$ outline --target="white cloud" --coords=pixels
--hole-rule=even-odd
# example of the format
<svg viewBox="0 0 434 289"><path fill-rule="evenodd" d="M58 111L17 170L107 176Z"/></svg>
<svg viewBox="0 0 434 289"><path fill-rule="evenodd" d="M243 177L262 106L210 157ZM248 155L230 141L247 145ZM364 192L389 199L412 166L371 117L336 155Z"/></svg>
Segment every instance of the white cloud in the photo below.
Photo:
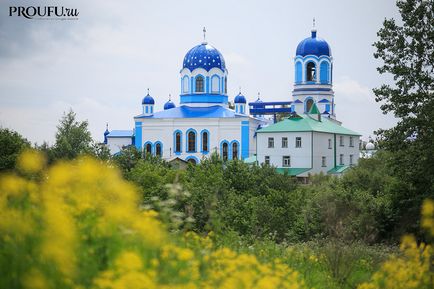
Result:
<svg viewBox="0 0 434 289"><path fill-rule="evenodd" d="M375 97L371 89L348 77L341 77L335 81L334 85L336 109L337 119L343 122L343 125L362 134L362 138L366 139L374 134L372 133L380 128L386 129L395 125L397 120L393 116L381 114L380 104L375 101Z"/></svg>

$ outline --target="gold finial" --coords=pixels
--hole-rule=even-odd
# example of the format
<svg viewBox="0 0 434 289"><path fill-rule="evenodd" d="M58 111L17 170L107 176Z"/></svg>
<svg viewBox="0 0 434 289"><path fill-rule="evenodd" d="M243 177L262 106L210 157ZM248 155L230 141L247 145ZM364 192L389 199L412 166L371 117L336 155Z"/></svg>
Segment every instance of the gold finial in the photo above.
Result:
<svg viewBox="0 0 434 289"><path fill-rule="evenodd" d="M315 29L315 17L313 17L313 29Z"/></svg>
<svg viewBox="0 0 434 289"><path fill-rule="evenodd" d="M169 94L169 101L171 101L171 94Z"/></svg>
<svg viewBox="0 0 434 289"><path fill-rule="evenodd" d="M147 88L147 93L149 96L149 88Z"/></svg>

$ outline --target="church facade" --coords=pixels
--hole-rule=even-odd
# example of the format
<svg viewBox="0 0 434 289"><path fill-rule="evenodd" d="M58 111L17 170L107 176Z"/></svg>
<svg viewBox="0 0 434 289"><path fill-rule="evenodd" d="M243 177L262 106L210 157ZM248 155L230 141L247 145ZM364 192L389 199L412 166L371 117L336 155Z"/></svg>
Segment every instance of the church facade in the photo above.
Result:
<svg viewBox="0 0 434 289"><path fill-rule="evenodd" d="M215 48L205 41L189 50L184 58L180 72L180 100L178 106L170 99L166 102L162 111L154 111L155 100L149 93L142 99L142 113L134 117L135 129L122 131L116 130L104 132L104 140L112 154L118 153L124 146L131 145L146 153L162 157L167 160L176 158L195 163L215 152L225 160L238 159L260 163L268 163L279 169L294 168L287 172L292 175L305 176L310 173L339 173L345 163L338 158L348 159L347 167L357 163L358 155L359 134L343 127L336 117L334 93L332 87L333 60L330 47L326 41L317 37L317 31L313 29L310 36L299 43L294 60L295 78L291 101L283 102L263 102L258 98L255 102L247 103L246 98L240 93L233 98L234 108L229 108L229 98L227 93L228 73L223 55ZM348 144L343 156L336 147L337 141ZM291 115L282 121L276 123L276 116L279 112ZM280 148L274 147L274 142L280 142ZM274 122L270 119L265 115L274 115ZM298 146L301 137L304 148ZM324 145L325 155L320 154Z"/></svg>

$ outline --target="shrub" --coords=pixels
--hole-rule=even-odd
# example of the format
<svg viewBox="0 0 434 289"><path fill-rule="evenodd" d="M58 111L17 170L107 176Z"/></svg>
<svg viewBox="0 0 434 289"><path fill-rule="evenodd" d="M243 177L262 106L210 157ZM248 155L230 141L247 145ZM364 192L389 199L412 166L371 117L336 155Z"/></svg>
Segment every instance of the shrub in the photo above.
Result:
<svg viewBox="0 0 434 289"><path fill-rule="evenodd" d="M132 288L172 288L287 288L305 288L299 274L277 259L262 263L254 255L237 253L227 248L214 248L209 237L201 237L193 233L187 233L184 238L175 234L169 234L159 220L156 212L143 209L140 195L134 186L122 180L119 170L89 158L80 158L74 161L61 162L45 170L44 157L31 150L18 159L19 174L0 175L0 288L93 288L97 289Z"/></svg>

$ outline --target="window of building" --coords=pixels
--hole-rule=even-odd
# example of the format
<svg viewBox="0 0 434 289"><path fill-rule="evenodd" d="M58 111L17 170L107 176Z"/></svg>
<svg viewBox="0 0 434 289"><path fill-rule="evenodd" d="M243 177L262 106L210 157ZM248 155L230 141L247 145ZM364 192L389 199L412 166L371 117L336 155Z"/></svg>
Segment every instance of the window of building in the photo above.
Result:
<svg viewBox="0 0 434 289"><path fill-rule="evenodd" d="M326 157L324 156L322 156L322 167L326 167L327 166L326 161Z"/></svg>
<svg viewBox="0 0 434 289"><path fill-rule="evenodd" d="M306 108L305 112L308 113L312 107L314 103L313 99L309 99L306 101L305 110Z"/></svg>
<svg viewBox="0 0 434 289"><path fill-rule="evenodd" d="M181 133L179 132L178 131L175 135L175 152L179 153L180 151L181 153Z"/></svg>
<svg viewBox="0 0 434 289"><path fill-rule="evenodd" d="M195 152L196 150L196 133L194 131L190 131L188 134L188 152Z"/></svg>
<svg viewBox="0 0 434 289"><path fill-rule="evenodd" d="M269 156L265 156L264 162L266 165L270 165L270 157Z"/></svg>
<svg viewBox="0 0 434 289"><path fill-rule="evenodd" d="M234 142L232 145L232 159L238 159L238 143Z"/></svg>
<svg viewBox="0 0 434 289"><path fill-rule="evenodd" d="M225 77L224 82L224 91L226 95L227 92L227 77Z"/></svg>
<svg viewBox="0 0 434 289"><path fill-rule="evenodd" d="M274 148L274 138L273 137L269 137L268 140L268 148Z"/></svg>
<svg viewBox="0 0 434 289"><path fill-rule="evenodd" d="M202 133L202 151L207 152L209 151L208 144L208 131L207 133L206 131Z"/></svg>
<svg viewBox="0 0 434 289"><path fill-rule="evenodd" d="M195 91L198 92L204 92L204 78L201 76L197 76L195 82L196 80L196 86Z"/></svg>
<svg viewBox="0 0 434 289"><path fill-rule="evenodd" d="M219 83L220 85L220 79L217 75L213 75L211 79L211 92L214 93L219 93L220 91Z"/></svg>
<svg viewBox="0 0 434 289"><path fill-rule="evenodd" d="M316 81L316 68L315 63L311 62L310 61L307 65L306 70L306 81Z"/></svg>
<svg viewBox="0 0 434 289"><path fill-rule="evenodd" d="M222 156L224 161L228 160L228 142L227 144L226 142L222 144L222 154L223 154Z"/></svg>
<svg viewBox="0 0 434 289"><path fill-rule="evenodd" d="M162 150L161 145L162 144L158 143L156 145L156 152L155 150L156 156L157 156L161 157L162 155Z"/></svg>
<svg viewBox="0 0 434 289"><path fill-rule="evenodd" d="M302 146L302 141L301 137L296 137L296 141L295 146L297 148L301 148Z"/></svg>
<svg viewBox="0 0 434 289"><path fill-rule="evenodd" d="M353 165L353 155L349 155L349 165Z"/></svg>
<svg viewBox="0 0 434 289"><path fill-rule="evenodd" d="M354 147L354 141L352 135L349 139L349 145L350 147Z"/></svg>
<svg viewBox="0 0 434 289"><path fill-rule="evenodd" d="M286 137L282 137L282 148L288 148L288 138Z"/></svg>
<svg viewBox="0 0 434 289"><path fill-rule="evenodd" d="M149 142L146 146L146 154L151 154L152 152L152 146Z"/></svg>
<svg viewBox="0 0 434 289"><path fill-rule="evenodd" d="M344 137L342 136L339 137L340 141L340 146L344 146Z"/></svg>
<svg viewBox="0 0 434 289"><path fill-rule="evenodd" d="M189 91L189 78L188 76L184 76L182 82L183 80L183 93L188 93Z"/></svg>
<svg viewBox="0 0 434 289"><path fill-rule="evenodd" d="M289 167L291 166L290 161L290 156L283 156L282 159L282 166L285 167Z"/></svg>
<svg viewBox="0 0 434 289"><path fill-rule="evenodd" d="M332 140L330 139L328 139L328 148L331 149L332 149Z"/></svg>
<svg viewBox="0 0 434 289"><path fill-rule="evenodd" d="M340 155L339 161L340 165L344 165L344 156L345 155L341 154Z"/></svg>

